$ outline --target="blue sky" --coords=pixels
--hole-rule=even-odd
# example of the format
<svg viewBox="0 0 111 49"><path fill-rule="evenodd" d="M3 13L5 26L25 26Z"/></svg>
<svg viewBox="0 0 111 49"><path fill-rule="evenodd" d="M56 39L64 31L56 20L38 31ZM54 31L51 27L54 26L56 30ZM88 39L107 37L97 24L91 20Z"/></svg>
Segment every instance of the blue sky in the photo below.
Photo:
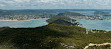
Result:
<svg viewBox="0 0 111 49"><path fill-rule="evenodd" d="M111 0L0 0L0 9L111 9Z"/></svg>

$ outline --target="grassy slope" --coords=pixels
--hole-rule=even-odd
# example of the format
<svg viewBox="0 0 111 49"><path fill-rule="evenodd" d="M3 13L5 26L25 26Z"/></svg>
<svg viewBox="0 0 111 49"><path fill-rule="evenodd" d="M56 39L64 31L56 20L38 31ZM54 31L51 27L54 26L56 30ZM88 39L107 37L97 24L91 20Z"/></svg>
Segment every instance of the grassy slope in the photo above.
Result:
<svg viewBox="0 0 111 49"><path fill-rule="evenodd" d="M75 46L75 49L81 49L90 43L98 43L111 42L111 35L110 37L111 33L110 32L104 33L103 32L105 31L101 31L97 33L93 33L85 34L86 30L87 29L75 26L64 25L60 24L59 24L54 23L50 24L46 26L35 28L7 28L3 30L1 30L2 29L4 28L0 28L0 45L1 43L0 47L2 45L6 45L7 47L2 46L4 47L1 49L5 48L4 49L8 48L6 49L17 49L15 48L22 49L53 49L51 48L60 49L66 49L60 45L60 42L70 46L71 44L71 46ZM102 49L106 49L106 47L109 48L108 46L104 46L104 48ZM91 48L93 47L89 48L89 49L93 49L95 47ZM12 45L12 47L9 46Z"/></svg>

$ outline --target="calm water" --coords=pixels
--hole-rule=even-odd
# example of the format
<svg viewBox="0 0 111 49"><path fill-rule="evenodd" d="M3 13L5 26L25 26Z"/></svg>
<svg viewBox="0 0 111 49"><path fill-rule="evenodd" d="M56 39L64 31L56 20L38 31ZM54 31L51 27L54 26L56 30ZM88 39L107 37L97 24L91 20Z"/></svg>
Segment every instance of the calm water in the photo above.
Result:
<svg viewBox="0 0 111 49"><path fill-rule="evenodd" d="M30 27L30 28L43 26L48 24L46 21L48 18L44 19L40 19L28 21L0 21L0 27L8 27L6 26L13 28L26 28Z"/></svg>
<svg viewBox="0 0 111 49"><path fill-rule="evenodd" d="M77 20L80 24L81 23L84 28L91 29L95 29L102 30L111 31L111 20L79 20L81 19Z"/></svg>

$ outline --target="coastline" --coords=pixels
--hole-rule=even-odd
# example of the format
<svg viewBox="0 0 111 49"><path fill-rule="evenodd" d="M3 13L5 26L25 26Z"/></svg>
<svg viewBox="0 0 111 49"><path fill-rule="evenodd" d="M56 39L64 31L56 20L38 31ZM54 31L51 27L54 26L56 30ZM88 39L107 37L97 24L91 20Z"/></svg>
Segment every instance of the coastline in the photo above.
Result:
<svg viewBox="0 0 111 49"><path fill-rule="evenodd" d="M0 21L31 21L32 19L31 20L0 20ZM33 20L34 20L34 19Z"/></svg>
<svg viewBox="0 0 111 49"><path fill-rule="evenodd" d="M21 20L10 20L6 19L8 20L2 19L0 19L0 21L27 21L36 20L38 19L33 19ZM46 18L37 18L40 19L48 19Z"/></svg>

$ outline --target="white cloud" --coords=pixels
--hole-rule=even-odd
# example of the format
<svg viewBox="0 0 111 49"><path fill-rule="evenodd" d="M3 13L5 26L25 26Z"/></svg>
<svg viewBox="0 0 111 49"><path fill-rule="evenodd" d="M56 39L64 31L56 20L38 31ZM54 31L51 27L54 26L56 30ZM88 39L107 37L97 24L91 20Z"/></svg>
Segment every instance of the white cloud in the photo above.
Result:
<svg viewBox="0 0 111 49"><path fill-rule="evenodd" d="M103 6L108 5L111 3L111 0L96 0L96 3L100 5L105 5Z"/></svg>
<svg viewBox="0 0 111 49"><path fill-rule="evenodd" d="M110 5L111 7L111 0L0 0L0 4L3 4L0 6L6 5L4 6L11 7L22 7L20 8L24 7L29 8L34 6L36 8L40 8L38 7L45 8L49 8L47 7L52 8L60 8L58 7L65 8L80 8L78 9L83 8L109 8L110 7L111 9Z"/></svg>
<svg viewBox="0 0 111 49"><path fill-rule="evenodd" d="M5 3L12 4L17 2L11 1L3 1L1 2Z"/></svg>
<svg viewBox="0 0 111 49"><path fill-rule="evenodd" d="M4 7L6 5L0 4L0 7Z"/></svg>
<svg viewBox="0 0 111 49"><path fill-rule="evenodd" d="M14 2L21 3L23 2L24 3L32 1L30 0L14 0Z"/></svg>
<svg viewBox="0 0 111 49"><path fill-rule="evenodd" d="M31 1L29 0L0 0L0 2L9 4L18 3L26 3Z"/></svg>

